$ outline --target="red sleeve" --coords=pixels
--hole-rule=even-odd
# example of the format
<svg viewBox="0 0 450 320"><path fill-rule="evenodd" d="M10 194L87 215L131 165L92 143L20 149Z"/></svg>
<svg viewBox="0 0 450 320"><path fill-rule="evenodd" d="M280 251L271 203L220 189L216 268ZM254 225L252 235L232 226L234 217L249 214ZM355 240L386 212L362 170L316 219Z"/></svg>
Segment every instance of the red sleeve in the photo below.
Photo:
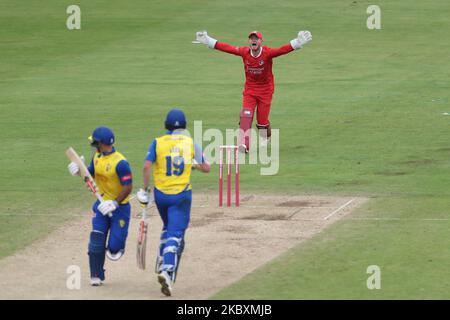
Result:
<svg viewBox="0 0 450 320"><path fill-rule="evenodd" d="M238 56L242 56L242 50L239 49L241 48L237 46L233 46L229 44L220 42L216 42L214 49L231 54L237 55Z"/></svg>
<svg viewBox="0 0 450 320"><path fill-rule="evenodd" d="M294 50L291 45L292 44L287 44L278 48L270 48L269 55L273 58L286 54L293 51Z"/></svg>

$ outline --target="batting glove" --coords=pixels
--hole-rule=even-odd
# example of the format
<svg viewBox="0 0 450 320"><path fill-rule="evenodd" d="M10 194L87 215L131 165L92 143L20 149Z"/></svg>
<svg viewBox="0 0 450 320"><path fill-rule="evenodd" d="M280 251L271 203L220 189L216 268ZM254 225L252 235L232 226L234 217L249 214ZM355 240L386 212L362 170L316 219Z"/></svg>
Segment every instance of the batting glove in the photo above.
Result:
<svg viewBox="0 0 450 320"><path fill-rule="evenodd" d="M98 207L98 210L104 215L109 215L118 208L118 204L117 201L111 200L105 200L107 201L103 201Z"/></svg>
<svg viewBox="0 0 450 320"><path fill-rule="evenodd" d="M196 170L197 169L199 164L198 163L194 158L192 161L192 165L191 169L194 170Z"/></svg>
<svg viewBox="0 0 450 320"><path fill-rule="evenodd" d="M150 192L145 190L141 188L137 193L137 198L140 203L144 205L148 205L150 201Z"/></svg>
<svg viewBox="0 0 450 320"><path fill-rule="evenodd" d="M307 31L301 31L298 33L298 37L290 41L292 48L296 50L302 48L302 46L303 46L312 40L312 36L311 32Z"/></svg>
<svg viewBox="0 0 450 320"><path fill-rule="evenodd" d="M77 164L73 162L72 162L68 165L68 169L71 175L74 176L79 175L79 168ZM81 156L80 158L84 163L84 156Z"/></svg>
<svg viewBox="0 0 450 320"><path fill-rule="evenodd" d="M201 43L206 45L213 50L217 41L217 40L213 38L208 36L206 29L205 31L202 31L196 32L196 40Z"/></svg>

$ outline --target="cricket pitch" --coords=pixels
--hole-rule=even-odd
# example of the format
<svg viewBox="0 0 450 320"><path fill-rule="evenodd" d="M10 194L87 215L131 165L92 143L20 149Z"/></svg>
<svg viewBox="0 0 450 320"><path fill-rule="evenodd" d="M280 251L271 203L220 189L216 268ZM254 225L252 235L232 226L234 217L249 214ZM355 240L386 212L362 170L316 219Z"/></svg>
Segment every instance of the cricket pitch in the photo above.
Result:
<svg viewBox="0 0 450 320"><path fill-rule="evenodd" d="M193 203L190 226L186 235L186 246L175 285L172 299L205 299L276 257L283 252L321 232L326 227L349 214L367 200L363 198L327 196L298 196L250 195L242 197L240 208L218 208L216 195L206 195L195 192L193 198ZM102 287L90 287L87 249L91 223L89 210L90 206L86 206L86 212L73 212L77 217L43 239L9 257L0 260L0 299L169 299L161 294L154 270L154 264L162 224L154 206L149 211L149 224L147 248L147 268L144 272L136 267L136 242L139 220L137 216L141 207L134 202L125 256L118 262L106 261L106 281ZM79 266L81 271L81 289L69 290L66 284L68 277L67 268L72 265Z"/></svg>

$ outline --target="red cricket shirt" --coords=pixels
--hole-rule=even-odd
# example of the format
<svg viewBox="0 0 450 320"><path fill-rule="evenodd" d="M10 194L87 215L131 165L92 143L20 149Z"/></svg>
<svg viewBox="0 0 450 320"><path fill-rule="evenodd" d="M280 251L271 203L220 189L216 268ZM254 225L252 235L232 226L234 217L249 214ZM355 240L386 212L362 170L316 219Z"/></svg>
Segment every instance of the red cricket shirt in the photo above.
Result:
<svg viewBox="0 0 450 320"><path fill-rule="evenodd" d="M250 94L259 96L264 95L272 95L274 91L274 77L272 71L273 58L286 54L294 50L290 44L287 44L278 48L270 48L263 45L261 53L256 57L252 57L251 50L249 47L243 47L233 46L225 43L217 42L214 48L221 51L239 56L241 56L243 60L246 79L245 83L244 92Z"/></svg>

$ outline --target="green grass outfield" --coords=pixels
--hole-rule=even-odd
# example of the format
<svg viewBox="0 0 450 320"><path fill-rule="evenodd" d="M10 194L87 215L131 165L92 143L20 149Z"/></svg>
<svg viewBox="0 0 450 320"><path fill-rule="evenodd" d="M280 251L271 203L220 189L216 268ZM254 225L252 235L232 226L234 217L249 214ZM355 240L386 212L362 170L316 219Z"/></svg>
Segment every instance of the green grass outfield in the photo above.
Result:
<svg viewBox="0 0 450 320"><path fill-rule="evenodd" d="M421 1L376 1L382 10L382 30L370 31L366 27L368 1L280 1L146 1L75 1L82 9L82 30L68 31L65 26L69 1L27 1L1 0L0 5L0 180L0 257L4 257L38 239L71 217L70 211L86 208L92 198L67 172L64 150L69 144L88 156L87 137L97 125L109 125L115 130L118 148L131 162L137 187L141 184L141 166L151 139L162 133L163 119L170 106L181 106L186 110L189 120L203 120L205 127L234 128L240 107L243 78L241 59L190 44L197 30L205 29L220 40L244 46L248 30L260 29L268 46L285 44L301 29L311 30L314 40L305 50L276 59L274 66L276 88L270 120L281 133L280 170L277 176L260 176L257 166L243 166L241 193L259 190L288 193L340 194L373 197L371 201L351 217L360 219L340 221L322 233L217 294L214 298L363 298L450 298L448 270L450 263L450 196L450 151L449 118L441 115L449 111L450 71L448 38L450 3L446 0ZM367 290L366 267L375 264L382 268L382 290ZM215 167L212 175L194 175L194 190L216 190L217 171Z"/></svg>

